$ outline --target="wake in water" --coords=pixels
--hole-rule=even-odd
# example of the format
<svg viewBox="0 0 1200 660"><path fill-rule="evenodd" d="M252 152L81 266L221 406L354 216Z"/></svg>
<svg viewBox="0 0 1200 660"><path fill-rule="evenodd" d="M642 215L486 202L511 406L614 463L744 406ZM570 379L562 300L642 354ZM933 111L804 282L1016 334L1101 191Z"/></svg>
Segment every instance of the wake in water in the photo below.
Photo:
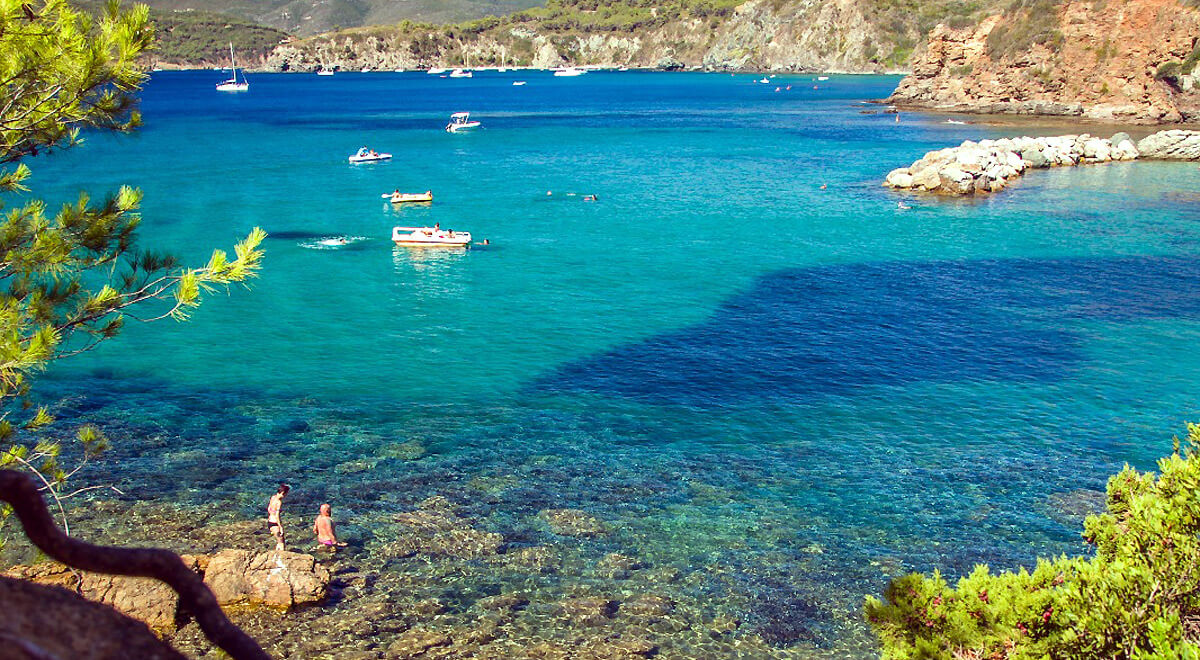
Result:
<svg viewBox="0 0 1200 660"><path fill-rule="evenodd" d="M309 242L299 242L298 246L309 249L322 250L338 249L352 245L361 241L369 240L363 236L325 236Z"/></svg>

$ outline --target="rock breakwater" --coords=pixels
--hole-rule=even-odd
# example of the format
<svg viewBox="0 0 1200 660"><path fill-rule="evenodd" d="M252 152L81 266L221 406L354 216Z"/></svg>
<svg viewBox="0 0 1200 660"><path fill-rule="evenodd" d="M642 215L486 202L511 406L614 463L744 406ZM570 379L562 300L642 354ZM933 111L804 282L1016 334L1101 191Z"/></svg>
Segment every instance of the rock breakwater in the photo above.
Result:
<svg viewBox="0 0 1200 660"><path fill-rule="evenodd" d="M1010 182L1030 169L1132 160L1139 158L1139 150L1127 134L1119 133L1107 139L1095 137L1087 134L1037 138L1023 137L964 142L958 146L930 152L909 166L896 169L888 174L884 183L886 187L954 195L968 195L998 192L1008 186Z"/></svg>

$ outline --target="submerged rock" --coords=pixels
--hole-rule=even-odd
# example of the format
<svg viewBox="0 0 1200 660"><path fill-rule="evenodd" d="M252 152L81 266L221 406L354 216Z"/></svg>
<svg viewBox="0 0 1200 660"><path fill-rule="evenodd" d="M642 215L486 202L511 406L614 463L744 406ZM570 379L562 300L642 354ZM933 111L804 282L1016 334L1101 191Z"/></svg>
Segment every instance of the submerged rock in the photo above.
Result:
<svg viewBox="0 0 1200 660"><path fill-rule="evenodd" d="M553 533L563 536L569 536L581 538L589 538L608 534L608 527L598 519L580 510L574 509L545 509L537 515L548 524Z"/></svg>
<svg viewBox="0 0 1200 660"><path fill-rule="evenodd" d="M470 559L496 555L504 543L503 536L497 533L481 531L472 527L470 521L457 515L448 501L439 495L423 501L415 511L398 514L393 518L402 528L400 538L384 546L383 555L393 557L410 557L416 555L427 555Z"/></svg>
<svg viewBox="0 0 1200 660"><path fill-rule="evenodd" d="M386 658L402 659L424 657L436 657L434 651L442 647L450 646L452 642L451 638L446 634L426 629L415 628L402 633L387 649Z"/></svg>
<svg viewBox="0 0 1200 660"><path fill-rule="evenodd" d="M613 600L601 597L576 597L562 600L557 604L556 611L575 623L587 625L596 625L604 623L613 618L618 610L618 603Z"/></svg>

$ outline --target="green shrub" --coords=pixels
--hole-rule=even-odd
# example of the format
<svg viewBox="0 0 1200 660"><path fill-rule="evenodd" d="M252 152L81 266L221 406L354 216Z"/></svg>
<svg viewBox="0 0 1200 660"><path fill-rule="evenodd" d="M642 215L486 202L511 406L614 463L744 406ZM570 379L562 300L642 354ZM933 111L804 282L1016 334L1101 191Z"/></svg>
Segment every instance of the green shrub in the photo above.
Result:
<svg viewBox="0 0 1200 660"><path fill-rule="evenodd" d="M1106 511L1085 520L1083 538L1096 549L1093 558L1039 559L1034 569L994 574L982 564L952 588L937 571L930 576L912 574L893 581L886 589L883 600L868 596L864 614L883 644L883 660L909 659L954 660L969 658L1107 660L1200 659L1200 456L1200 426L1188 425L1187 449L1181 453L1178 439L1173 455L1158 461L1158 476L1127 467L1108 481Z"/></svg>
<svg viewBox="0 0 1200 660"><path fill-rule="evenodd" d="M1158 80L1174 83L1181 74L1182 67L1182 63L1177 61L1171 61L1159 65L1155 71L1154 78Z"/></svg>

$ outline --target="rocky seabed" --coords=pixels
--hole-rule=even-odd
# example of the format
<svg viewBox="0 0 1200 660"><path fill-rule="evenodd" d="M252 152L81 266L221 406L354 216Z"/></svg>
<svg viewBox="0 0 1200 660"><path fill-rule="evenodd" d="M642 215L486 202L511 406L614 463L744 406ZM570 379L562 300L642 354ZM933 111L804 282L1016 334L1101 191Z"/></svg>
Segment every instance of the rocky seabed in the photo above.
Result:
<svg viewBox="0 0 1200 660"><path fill-rule="evenodd" d="M1126 133L1118 133L1107 139L1084 134L1047 137L1022 137L963 142L960 146L931 151L909 166L895 169L888 174L883 185L894 189L909 190L959 196L998 192L1029 170L1142 159L1200 160L1200 131L1176 129L1155 133L1136 143Z"/></svg>

